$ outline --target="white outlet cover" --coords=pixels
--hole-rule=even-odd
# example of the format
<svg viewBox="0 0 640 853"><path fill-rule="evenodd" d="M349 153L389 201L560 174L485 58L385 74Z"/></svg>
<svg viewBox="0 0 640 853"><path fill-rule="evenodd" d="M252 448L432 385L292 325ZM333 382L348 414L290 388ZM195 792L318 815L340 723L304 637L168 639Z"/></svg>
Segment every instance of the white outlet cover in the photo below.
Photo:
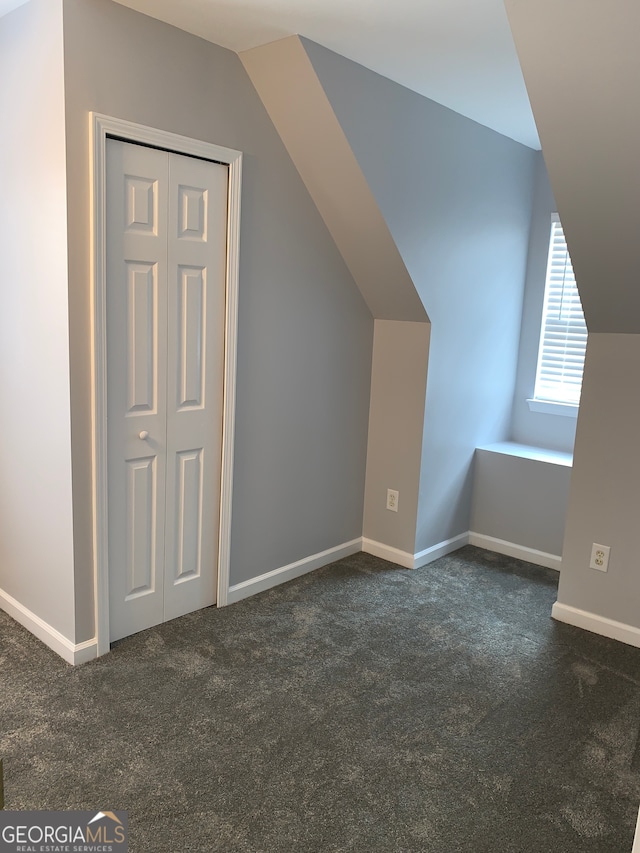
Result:
<svg viewBox="0 0 640 853"><path fill-rule="evenodd" d="M592 547L590 564L590 568L603 572L607 572L610 552L610 546L593 543Z"/></svg>
<svg viewBox="0 0 640 853"><path fill-rule="evenodd" d="M387 499L386 506L387 510L394 512L398 512L399 494L398 490L388 489L387 492Z"/></svg>

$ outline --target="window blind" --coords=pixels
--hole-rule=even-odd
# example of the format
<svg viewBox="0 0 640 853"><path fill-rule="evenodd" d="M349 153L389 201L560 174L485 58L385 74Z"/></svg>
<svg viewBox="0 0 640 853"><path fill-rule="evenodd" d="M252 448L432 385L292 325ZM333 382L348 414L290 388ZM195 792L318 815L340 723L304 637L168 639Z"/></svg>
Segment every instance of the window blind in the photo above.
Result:
<svg viewBox="0 0 640 853"><path fill-rule="evenodd" d="M536 400L578 405L580 397L587 338L587 331L581 303L563 230L557 214L553 214L552 220L541 333L534 396Z"/></svg>

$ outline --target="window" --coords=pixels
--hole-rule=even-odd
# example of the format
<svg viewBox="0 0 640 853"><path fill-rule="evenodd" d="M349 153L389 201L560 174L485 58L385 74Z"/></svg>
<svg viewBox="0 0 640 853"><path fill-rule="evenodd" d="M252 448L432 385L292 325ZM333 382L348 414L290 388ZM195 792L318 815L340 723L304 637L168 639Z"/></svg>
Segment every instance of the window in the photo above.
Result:
<svg viewBox="0 0 640 853"><path fill-rule="evenodd" d="M534 397L530 402L531 409L541 411L556 411L561 414L575 414L579 403L587 338L587 329L563 230L557 214L552 214L552 220L546 279L541 333L536 374Z"/></svg>

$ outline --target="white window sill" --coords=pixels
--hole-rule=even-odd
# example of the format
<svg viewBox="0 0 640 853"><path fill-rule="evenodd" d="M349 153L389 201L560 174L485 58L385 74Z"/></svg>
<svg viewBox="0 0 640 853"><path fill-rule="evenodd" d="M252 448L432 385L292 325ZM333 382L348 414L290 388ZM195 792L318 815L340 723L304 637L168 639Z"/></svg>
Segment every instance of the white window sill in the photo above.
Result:
<svg viewBox="0 0 640 853"><path fill-rule="evenodd" d="M499 454L509 456L568 467L572 467L573 453L551 450L509 441L499 442L477 447L476 450Z"/></svg>
<svg viewBox="0 0 640 853"><path fill-rule="evenodd" d="M578 417L579 406L575 404L568 404L532 399L527 399L528 406L531 411L542 413L557 415L574 418Z"/></svg>

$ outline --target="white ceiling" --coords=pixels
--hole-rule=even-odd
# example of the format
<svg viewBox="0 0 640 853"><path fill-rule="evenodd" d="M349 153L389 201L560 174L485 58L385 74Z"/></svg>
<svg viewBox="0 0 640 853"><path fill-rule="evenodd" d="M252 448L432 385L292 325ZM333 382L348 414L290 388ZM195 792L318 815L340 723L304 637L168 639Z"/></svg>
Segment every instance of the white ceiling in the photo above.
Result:
<svg viewBox="0 0 640 853"><path fill-rule="evenodd" d="M502 0L116 0L122 4L164 21L238 52L296 33L305 36L450 108L533 148L540 146L523 79ZM26 0L0 0L0 14L20 4Z"/></svg>
<svg viewBox="0 0 640 853"><path fill-rule="evenodd" d="M539 142L515 48L502 0L117 0L123 4L239 52L295 33L303 35L410 88L531 147L539 148Z"/></svg>
<svg viewBox="0 0 640 853"><path fill-rule="evenodd" d="M24 3L28 2L28 0L0 0L0 17L5 14L11 11Z"/></svg>

